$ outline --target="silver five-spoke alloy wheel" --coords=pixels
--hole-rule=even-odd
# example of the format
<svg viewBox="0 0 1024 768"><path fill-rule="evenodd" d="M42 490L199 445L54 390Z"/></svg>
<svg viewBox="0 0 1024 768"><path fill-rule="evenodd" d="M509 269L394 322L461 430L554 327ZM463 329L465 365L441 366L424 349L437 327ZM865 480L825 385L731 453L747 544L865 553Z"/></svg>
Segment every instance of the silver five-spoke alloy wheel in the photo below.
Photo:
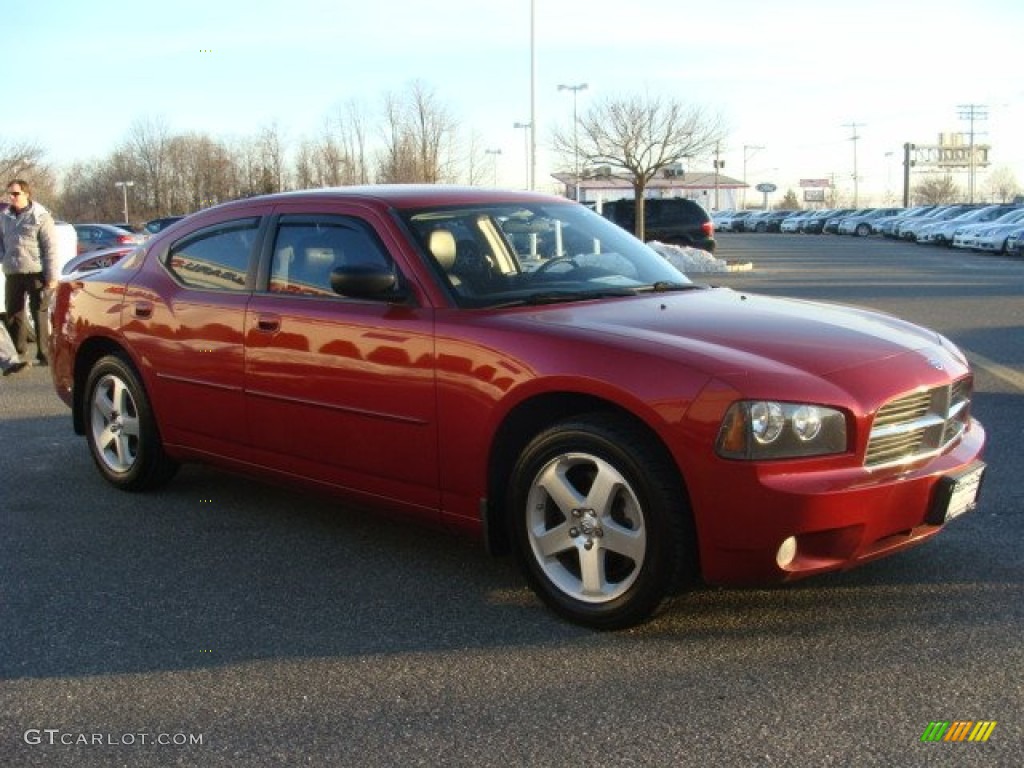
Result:
<svg viewBox="0 0 1024 768"><path fill-rule="evenodd" d="M584 602L600 603L616 599L632 586L644 561L647 545L647 537L639 502L634 492L620 472L602 458L584 453L568 453L552 460L538 473L528 496L528 537L537 562L550 582L567 595Z"/></svg>
<svg viewBox="0 0 1024 768"><path fill-rule="evenodd" d="M158 487L171 478L177 470L177 463L165 454L156 421L140 376L130 362L118 355L108 355L97 361L91 368L83 393L81 405L81 422L87 437L95 464L108 482L123 490L138 491Z"/></svg>
<svg viewBox="0 0 1024 768"><path fill-rule="evenodd" d="M124 381L112 374L107 374L100 379L93 390L91 406L91 427L93 439L99 458L112 473L125 473L132 469L137 459L140 441L140 425L137 406L130 390Z"/></svg>

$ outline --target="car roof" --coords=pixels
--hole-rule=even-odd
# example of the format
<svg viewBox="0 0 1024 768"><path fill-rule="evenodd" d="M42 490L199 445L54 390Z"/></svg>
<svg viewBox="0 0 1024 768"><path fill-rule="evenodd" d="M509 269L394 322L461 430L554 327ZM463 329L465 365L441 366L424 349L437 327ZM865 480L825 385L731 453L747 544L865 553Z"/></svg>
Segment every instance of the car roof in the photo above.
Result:
<svg viewBox="0 0 1024 768"><path fill-rule="evenodd" d="M550 203L573 204L568 199L542 193L463 186L416 184L396 184L337 187L302 190L277 193L232 201L214 207L218 209L229 207L244 207L255 202L287 202L299 199L309 202L350 201L374 202L399 209L412 209L429 206L489 203Z"/></svg>

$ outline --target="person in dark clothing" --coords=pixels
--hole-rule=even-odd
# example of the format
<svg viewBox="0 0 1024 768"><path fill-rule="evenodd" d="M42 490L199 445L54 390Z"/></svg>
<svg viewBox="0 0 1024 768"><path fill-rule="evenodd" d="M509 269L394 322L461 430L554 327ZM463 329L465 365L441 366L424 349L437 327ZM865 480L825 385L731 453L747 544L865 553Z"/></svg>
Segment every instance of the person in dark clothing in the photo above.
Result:
<svg viewBox="0 0 1024 768"><path fill-rule="evenodd" d="M28 344L28 324L26 316L26 297L35 332L37 345L36 364L48 365L47 353L49 333L48 320L48 299L56 284L59 273L56 230L53 218L47 209L32 199L30 185L23 179L15 179L6 184L10 207L0 215L0 260L6 280L5 293L6 320L7 328L18 354L24 355Z"/></svg>

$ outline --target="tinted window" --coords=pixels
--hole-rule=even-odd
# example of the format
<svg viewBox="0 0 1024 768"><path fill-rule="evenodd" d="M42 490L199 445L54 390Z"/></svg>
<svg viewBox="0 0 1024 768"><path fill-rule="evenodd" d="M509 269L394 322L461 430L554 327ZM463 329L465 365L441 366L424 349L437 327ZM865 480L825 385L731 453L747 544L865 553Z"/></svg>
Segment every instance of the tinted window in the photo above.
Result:
<svg viewBox="0 0 1024 768"><path fill-rule="evenodd" d="M671 205L669 201L657 200L647 200L645 206L645 220L648 226L662 226L672 224L677 219L681 217L681 212L678 206Z"/></svg>
<svg viewBox="0 0 1024 768"><path fill-rule="evenodd" d="M166 260L167 267L177 280L188 287L206 289L241 291L246 289L248 271L259 222L259 218L248 218L218 225L194 234L172 246Z"/></svg>
<svg viewBox="0 0 1024 768"><path fill-rule="evenodd" d="M308 217L286 218L281 221L274 242L274 251L268 288L271 292L338 297L331 287L330 276L334 269L347 267L390 268L390 259L372 235L358 221L337 217L312 218Z"/></svg>

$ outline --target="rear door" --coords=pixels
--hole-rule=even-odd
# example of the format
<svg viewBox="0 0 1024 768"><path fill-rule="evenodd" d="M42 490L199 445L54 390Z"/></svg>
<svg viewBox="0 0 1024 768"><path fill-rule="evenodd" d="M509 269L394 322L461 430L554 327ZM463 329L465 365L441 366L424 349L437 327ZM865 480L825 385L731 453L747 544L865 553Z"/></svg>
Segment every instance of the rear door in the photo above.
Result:
<svg viewBox="0 0 1024 768"><path fill-rule="evenodd" d="M257 248L263 219L256 211L232 214L182 236L148 259L147 266L129 286L126 298L124 332L146 379L166 442L221 456L244 457L246 438L243 392L244 322L255 273Z"/></svg>

